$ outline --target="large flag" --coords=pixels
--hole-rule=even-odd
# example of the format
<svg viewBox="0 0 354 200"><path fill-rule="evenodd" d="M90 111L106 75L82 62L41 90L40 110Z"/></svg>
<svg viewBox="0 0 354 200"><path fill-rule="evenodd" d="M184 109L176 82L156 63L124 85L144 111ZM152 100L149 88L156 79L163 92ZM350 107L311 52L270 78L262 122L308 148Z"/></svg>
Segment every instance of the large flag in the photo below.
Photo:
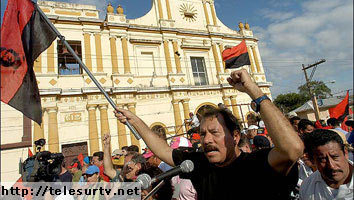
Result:
<svg viewBox="0 0 354 200"><path fill-rule="evenodd" d="M49 26L40 14L32 1L28 0L8 0L7 8L4 14L3 23L1 29L1 55L0 59L1 69L1 101L9 105L23 113L24 115L40 124L42 121L42 113L41 104L38 87L33 68L33 64L37 57L46 49L50 46L56 37L55 33Z"/></svg>
<svg viewBox="0 0 354 200"><path fill-rule="evenodd" d="M349 91L347 91L347 93L344 99L338 104L334 107L333 108L329 108L329 113L331 118L335 118L339 120L338 121L342 123L346 117L348 114L349 116Z"/></svg>
<svg viewBox="0 0 354 200"><path fill-rule="evenodd" d="M225 67L226 69L231 68L238 68L245 65L251 65L248 53L246 44L244 40L242 40L242 42L238 45L228 49L226 49L222 52L222 56L223 60L225 63Z"/></svg>

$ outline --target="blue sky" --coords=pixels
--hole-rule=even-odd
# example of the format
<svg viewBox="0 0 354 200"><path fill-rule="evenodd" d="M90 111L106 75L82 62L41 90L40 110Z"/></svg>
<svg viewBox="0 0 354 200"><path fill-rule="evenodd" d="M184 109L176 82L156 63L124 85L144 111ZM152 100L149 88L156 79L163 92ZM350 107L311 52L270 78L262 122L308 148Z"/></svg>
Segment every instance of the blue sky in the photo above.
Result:
<svg viewBox="0 0 354 200"><path fill-rule="evenodd" d="M305 83L305 79L301 67L302 64L311 64L323 58L328 61L318 66L316 72L314 73L313 80L320 80L326 82L336 80L335 84L327 84L334 94L338 94L342 91L353 88L353 0L251 0L215 0L216 13L219 19L227 26L232 29L237 29L238 22L248 22L255 35L259 40L259 47L263 63L266 73L267 80L273 82L272 93L274 98L279 94L291 92L297 92L297 87ZM59 1L95 5L101 12L101 19L105 14L106 6L110 1L115 8L121 4L128 19L132 19L142 16L150 10L151 6L151 0L61 0ZM1 15L2 17L8 0L1 0Z"/></svg>

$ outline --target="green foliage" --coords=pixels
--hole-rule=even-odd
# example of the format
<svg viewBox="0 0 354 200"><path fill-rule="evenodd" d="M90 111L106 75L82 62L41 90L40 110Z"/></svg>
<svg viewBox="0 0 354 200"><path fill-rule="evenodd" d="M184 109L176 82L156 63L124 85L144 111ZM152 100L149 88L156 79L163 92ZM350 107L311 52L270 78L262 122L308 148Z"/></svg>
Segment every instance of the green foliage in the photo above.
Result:
<svg viewBox="0 0 354 200"><path fill-rule="evenodd" d="M289 112L299 107L309 100L311 99L311 97L309 93L308 88L306 84L305 84L298 87L299 93L294 93L282 94L278 95L274 101L275 105L281 110L285 113ZM325 98L329 96L333 96L331 94L331 90L321 81L311 81L309 84L311 88L313 93L319 98Z"/></svg>
<svg viewBox="0 0 354 200"><path fill-rule="evenodd" d="M332 96L331 91L331 89L326 86L322 81L312 81L308 83L311 88L313 93L319 98L325 98L329 96ZM308 101L309 99L310 101L311 97L309 94L308 88L306 84L305 84L298 87L299 93L300 94L304 96Z"/></svg>
<svg viewBox="0 0 354 200"><path fill-rule="evenodd" d="M282 94L278 95L274 101L275 105L281 110L285 113L289 112L297 108L303 104L307 101L303 95L295 93L289 93L287 94Z"/></svg>

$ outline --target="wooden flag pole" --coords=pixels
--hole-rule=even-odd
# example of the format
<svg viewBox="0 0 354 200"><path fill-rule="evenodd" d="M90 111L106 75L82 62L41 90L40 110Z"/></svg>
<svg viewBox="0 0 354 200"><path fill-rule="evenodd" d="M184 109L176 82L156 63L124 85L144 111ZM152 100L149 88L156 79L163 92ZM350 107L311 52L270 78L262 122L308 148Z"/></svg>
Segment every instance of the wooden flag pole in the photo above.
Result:
<svg viewBox="0 0 354 200"><path fill-rule="evenodd" d="M50 21L48 18L39 7L36 2L35 5L35 6L37 10L46 22L56 34L63 44L64 45L66 46L68 51L72 54L75 59L79 64L82 69L84 69L87 74L95 84L98 88L103 94L108 101L115 110L117 110L117 108L115 104L104 89L96 79L90 71L82 61L76 54L74 51L65 39L65 37L61 35L59 31L56 28ZM137 140L139 140L142 138L141 137L137 132L133 126L132 126L127 120L125 124L126 124Z"/></svg>

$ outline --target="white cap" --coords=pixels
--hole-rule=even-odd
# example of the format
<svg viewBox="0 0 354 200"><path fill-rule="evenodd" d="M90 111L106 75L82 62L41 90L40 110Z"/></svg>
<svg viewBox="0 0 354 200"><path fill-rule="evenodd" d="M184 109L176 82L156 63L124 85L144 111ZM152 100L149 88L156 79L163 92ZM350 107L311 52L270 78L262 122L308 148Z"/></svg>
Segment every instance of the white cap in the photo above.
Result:
<svg viewBox="0 0 354 200"><path fill-rule="evenodd" d="M248 127L248 130L254 130L258 129L258 126L254 125L252 125Z"/></svg>
<svg viewBox="0 0 354 200"><path fill-rule="evenodd" d="M259 123L259 126L263 128L265 127L264 121L262 119Z"/></svg>

